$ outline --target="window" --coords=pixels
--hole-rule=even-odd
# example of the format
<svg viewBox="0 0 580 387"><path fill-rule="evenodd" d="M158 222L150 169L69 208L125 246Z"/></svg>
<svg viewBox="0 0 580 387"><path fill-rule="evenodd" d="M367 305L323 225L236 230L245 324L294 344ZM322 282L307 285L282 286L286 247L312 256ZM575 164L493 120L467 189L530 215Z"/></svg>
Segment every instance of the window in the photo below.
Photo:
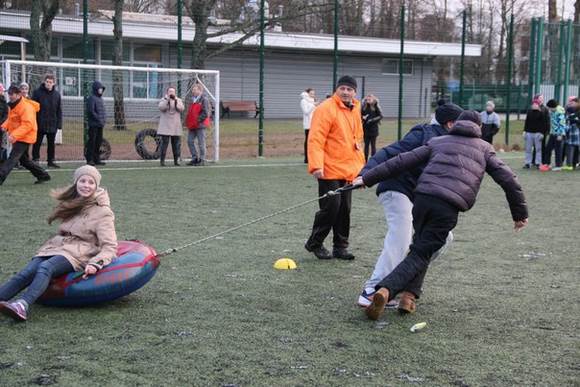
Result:
<svg viewBox="0 0 580 387"><path fill-rule="evenodd" d="M399 59L394 59L391 58L387 59L383 59L382 62L382 71L381 69L382 74L397 75L399 74ZM413 75L414 68L413 67L413 60L404 60L403 63L404 64L403 71L403 75Z"/></svg>

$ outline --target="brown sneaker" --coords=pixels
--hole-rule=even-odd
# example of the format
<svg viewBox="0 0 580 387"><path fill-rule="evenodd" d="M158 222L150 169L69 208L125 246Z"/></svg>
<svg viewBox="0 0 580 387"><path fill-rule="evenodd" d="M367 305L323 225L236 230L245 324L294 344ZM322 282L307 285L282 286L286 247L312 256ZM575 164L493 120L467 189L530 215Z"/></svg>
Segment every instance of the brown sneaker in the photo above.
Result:
<svg viewBox="0 0 580 387"><path fill-rule="evenodd" d="M400 296L398 308L398 309L401 314L414 313L416 310L416 298L414 294L410 292L406 291L404 291L400 293Z"/></svg>
<svg viewBox="0 0 580 387"><path fill-rule="evenodd" d="M365 312L368 318L372 320L378 320L383 313L389 298L389 293L388 289L384 288L380 288L373 296L371 304L366 308Z"/></svg>

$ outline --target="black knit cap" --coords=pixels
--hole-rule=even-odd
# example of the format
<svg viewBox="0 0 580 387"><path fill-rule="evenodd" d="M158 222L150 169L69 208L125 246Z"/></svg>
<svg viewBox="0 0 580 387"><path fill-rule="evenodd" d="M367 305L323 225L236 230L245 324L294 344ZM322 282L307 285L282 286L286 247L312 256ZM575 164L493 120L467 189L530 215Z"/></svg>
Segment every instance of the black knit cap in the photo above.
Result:
<svg viewBox="0 0 580 387"><path fill-rule="evenodd" d="M552 99L547 102L546 106L550 108L556 108L558 106L558 102L554 99Z"/></svg>
<svg viewBox="0 0 580 387"><path fill-rule="evenodd" d="M8 94L21 94L20 88L17 86L13 84L8 88Z"/></svg>
<svg viewBox="0 0 580 387"><path fill-rule="evenodd" d="M352 88L356 90L357 88L357 84L356 80L352 77L347 75L343 76L338 80L336 87L338 90L338 87L343 86L347 86Z"/></svg>
<svg viewBox="0 0 580 387"><path fill-rule="evenodd" d="M476 123L477 125L481 125L481 118L480 114L476 111L472 110L466 110L461 113L457 119L457 121L470 121Z"/></svg>
<svg viewBox="0 0 580 387"><path fill-rule="evenodd" d="M457 119L463 111L461 107L452 103L446 103L441 105L436 109L435 114L435 118L439 124L444 125L450 121L456 121Z"/></svg>

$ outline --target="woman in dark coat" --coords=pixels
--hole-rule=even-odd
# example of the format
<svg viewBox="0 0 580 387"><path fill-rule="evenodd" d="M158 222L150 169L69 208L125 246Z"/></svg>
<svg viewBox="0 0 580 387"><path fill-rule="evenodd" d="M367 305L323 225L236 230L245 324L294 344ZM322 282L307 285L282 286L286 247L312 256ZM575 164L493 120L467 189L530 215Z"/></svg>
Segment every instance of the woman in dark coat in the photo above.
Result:
<svg viewBox="0 0 580 387"><path fill-rule="evenodd" d="M370 156L374 156L376 152L376 140L379 134L378 127L382 118L383 118L378 99L374 95L370 94L364 100L363 105L361 110L363 122L364 139L365 145L364 144L365 162L369 157L369 146L370 148Z"/></svg>

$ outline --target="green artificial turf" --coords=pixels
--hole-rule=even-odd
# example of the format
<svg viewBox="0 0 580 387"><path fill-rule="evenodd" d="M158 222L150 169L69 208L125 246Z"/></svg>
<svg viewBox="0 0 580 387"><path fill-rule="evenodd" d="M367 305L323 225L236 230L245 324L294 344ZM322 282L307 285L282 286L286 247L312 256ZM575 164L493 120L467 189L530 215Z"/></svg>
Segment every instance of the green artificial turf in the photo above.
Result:
<svg viewBox="0 0 580 387"><path fill-rule="evenodd" d="M521 171L521 154L511 153L505 156L519 174L530 205L530 226L521 233L515 234L502 190L487 176L474 209L460 218L451 249L431 266L416 314L403 317L389 310L379 322L370 322L354 303L380 251L385 230L383 215L372 189L353 193L351 247L357 258L354 262L319 261L302 248L311 228L316 203L163 258L156 276L144 288L123 299L96 307L66 309L33 305L29 322L19 324L0 317L0 386L36 384L124 386L145 385L206 386L387 386L398 385L451 386L578 386L580 371L578 256L580 173ZM297 159L283 160L248 160L203 167L156 168L147 163L104 167L102 184L109 189L116 216L119 239L142 239L160 250L175 247L315 197L317 185ZM47 185L32 185L33 177L25 171L12 173L1 188L0 282L8 279L57 228L44 222L53 204L47 192L70 181L71 171L52 171L53 180ZM294 271L275 271L272 266L277 257L295 258L299 268ZM429 325L419 333L410 333L409 327L424 320Z"/></svg>

